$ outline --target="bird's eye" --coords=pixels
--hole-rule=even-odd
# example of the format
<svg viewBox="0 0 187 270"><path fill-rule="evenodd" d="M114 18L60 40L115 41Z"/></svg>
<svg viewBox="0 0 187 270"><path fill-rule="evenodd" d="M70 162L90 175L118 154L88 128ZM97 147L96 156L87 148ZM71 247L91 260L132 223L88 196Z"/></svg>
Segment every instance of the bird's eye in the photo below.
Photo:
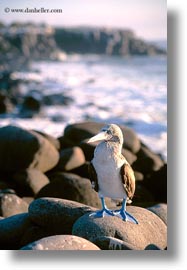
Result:
<svg viewBox="0 0 187 270"><path fill-rule="evenodd" d="M107 135L108 134L111 134L111 131L110 130L106 130Z"/></svg>

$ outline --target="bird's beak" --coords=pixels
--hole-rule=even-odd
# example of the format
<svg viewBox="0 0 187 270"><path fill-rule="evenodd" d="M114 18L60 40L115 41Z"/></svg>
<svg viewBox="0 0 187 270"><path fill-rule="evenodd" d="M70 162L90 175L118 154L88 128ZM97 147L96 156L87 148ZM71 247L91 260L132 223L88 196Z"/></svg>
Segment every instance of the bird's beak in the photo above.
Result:
<svg viewBox="0 0 187 270"><path fill-rule="evenodd" d="M90 138L87 142L90 143L96 142L103 141L108 139L107 133L103 131L94 136Z"/></svg>

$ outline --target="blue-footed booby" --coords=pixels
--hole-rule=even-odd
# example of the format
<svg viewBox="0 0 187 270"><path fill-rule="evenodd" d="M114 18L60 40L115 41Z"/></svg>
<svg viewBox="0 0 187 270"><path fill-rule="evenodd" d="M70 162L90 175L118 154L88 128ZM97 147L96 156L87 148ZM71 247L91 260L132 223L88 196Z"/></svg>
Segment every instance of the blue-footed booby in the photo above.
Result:
<svg viewBox="0 0 187 270"><path fill-rule="evenodd" d="M87 143L99 142L95 149L93 158L91 161L89 169L90 175L90 179L92 183L92 187L97 191L102 203L102 209L89 215L95 217L114 216L118 216L125 221L129 221L138 224L137 220L131 215L126 211L126 203L131 201L135 191L135 178L133 170L130 165L122 154L123 139L123 135L121 130L118 126L114 124L110 124L102 128L100 132L95 136L89 139ZM112 210L108 209L105 203L105 197L108 197L112 199L123 199L122 206L120 210Z"/></svg>

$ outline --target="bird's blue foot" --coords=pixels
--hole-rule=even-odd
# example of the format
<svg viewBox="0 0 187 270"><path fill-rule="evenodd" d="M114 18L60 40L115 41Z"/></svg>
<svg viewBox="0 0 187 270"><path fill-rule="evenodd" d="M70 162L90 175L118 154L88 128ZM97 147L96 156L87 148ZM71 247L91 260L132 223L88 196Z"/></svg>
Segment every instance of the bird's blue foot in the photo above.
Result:
<svg viewBox="0 0 187 270"><path fill-rule="evenodd" d="M101 218L105 216L114 216L113 212L106 208L102 208L104 209L97 211L90 214L89 216L96 218Z"/></svg>
<svg viewBox="0 0 187 270"><path fill-rule="evenodd" d="M88 216L91 216L95 218L100 218L106 216L114 216L113 212L107 208L107 207L105 203L104 197L101 197L101 199L102 209L93 213L92 213Z"/></svg>
<svg viewBox="0 0 187 270"><path fill-rule="evenodd" d="M113 211L113 214L118 217L125 221L128 221L133 223L138 224L138 221L130 214L124 210L122 209L118 210Z"/></svg>

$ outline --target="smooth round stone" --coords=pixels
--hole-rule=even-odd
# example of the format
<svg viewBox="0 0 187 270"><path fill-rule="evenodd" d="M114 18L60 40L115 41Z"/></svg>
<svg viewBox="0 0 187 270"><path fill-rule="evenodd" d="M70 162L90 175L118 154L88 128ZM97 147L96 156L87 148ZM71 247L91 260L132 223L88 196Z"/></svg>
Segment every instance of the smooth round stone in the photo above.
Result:
<svg viewBox="0 0 187 270"><path fill-rule="evenodd" d="M58 163L54 169L54 170L65 171L69 171L78 167L84 164L86 160L83 152L81 148L79 147L71 147L73 148L68 148L60 151L60 158L58 162Z"/></svg>
<svg viewBox="0 0 187 270"><path fill-rule="evenodd" d="M67 138L63 136L61 136L57 138L60 144L60 149L64 149L74 147L76 144L72 142L72 141Z"/></svg>
<svg viewBox="0 0 187 270"><path fill-rule="evenodd" d="M20 249L23 250L101 250L96 245L85 239L80 237L69 235L54 235L56 236L52 236L41 239L26 246Z"/></svg>
<svg viewBox="0 0 187 270"><path fill-rule="evenodd" d="M137 159L133 164L133 169L141 172L144 174L150 173L150 172L154 171L158 171L164 164L164 163L160 157L160 156L151 151L148 147L142 145L138 153L137 154Z"/></svg>
<svg viewBox="0 0 187 270"><path fill-rule="evenodd" d="M89 179L90 175L89 174L89 168L88 170L90 163L91 162L86 161L83 165L70 171L72 173L80 176L81 177Z"/></svg>
<svg viewBox="0 0 187 270"><path fill-rule="evenodd" d="M31 117L35 114L33 113L38 113L40 111L41 105L41 100L40 100L33 95L34 96L30 95L29 95L24 98L20 111L20 113L24 116L29 116Z"/></svg>
<svg viewBox="0 0 187 270"><path fill-rule="evenodd" d="M131 166L137 159L137 156L133 153L127 149L122 148L124 149L122 149L122 154L126 159Z"/></svg>
<svg viewBox="0 0 187 270"><path fill-rule="evenodd" d="M15 126L10 125L0 128L0 171L5 172L15 172L23 170L29 168L35 168L45 172L53 168L58 162L59 158L59 154L56 148L46 139L41 135L35 132L31 131Z"/></svg>
<svg viewBox="0 0 187 270"><path fill-rule="evenodd" d="M129 244L135 247L136 250L144 250L148 245L153 244L164 250L167 245L167 228L163 221L157 216L150 211L146 209L138 207L132 206L128 206L126 210L138 220L138 225L130 222L126 222L117 217L107 216L103 218L95 218L87 214L79 218L73 225L72 234L82 237L89 240L89 241L94 242L96 238L104 236L112 237L117 238L124 241Z"/></svg>
<svg viewBox="0 0 187 270"><path fill-rule="evenodd" d="M52 143L50 143L50 141L43 136L33 131L29 131L34 135L35 135L39 143L39 149L35 155L32 164L30 164L29 168L34 168L39 170L43 172L45 172L55 167L57 164L59 160L59 153Z"/></svg>
<svg viewBox="0 0 187 270"><path fill-rule="evenodd" d="M92 189L90 180L88 179L82 178L77 175L70 173L63 173L58 172L51 174L49 177L51 182L39 191L39 192L36 196L36 198L45 197L52 197L61 198L74 201L80 202L80 203L99 208L101 207L101 202L98 196L98 193ZM106 202L109 207L113 206L113 208L116 204L112 203L110 199L106 199Z"/></svg>
<svg viewBox="0 0 187 270"><path fill-rule="evenodd" d="M134 171L134 173L136 181L143 181L144 177L145 176L141 173L137 171Z"/></svg>
<svg viewBox="0 0 187 270"><path fill-rule="evenodd" d="M19 194L26 196L27 195L31 195L31 196L35 195L45 186L49 183L49 180L47 176L39 170L34 168L30 169L29 169L18 172L15 174L14 174L13 178L16 184L17 189Z"/></svg>
<svg viewBox="0 0 187 270"><path fill-rule="evenodd" d="M43 227L36 225L32 225L24 232L20 241L20 246L22 247L40 239L46 237L56 234L56 232L52 230L45 227Z"/></svg>
<svg viewBox="0 0 187 270"><path fill-rule="evenodd" d="M167 226L167 204L161 203L159 204L157 204L151 207L147 208L148 210L154 213L163 220L163 221Z"/></svg>
<svg viewBox="0 0 187 270"><path fill-rule="evenodd" d="M0 128L0 153L1 151L0 160L0 171L10 172L11 171L17 171L23 169L28 168L33 161L35 155L39 149L40 147L39 143L36 137L28 131L24 129L14 126L9 126L11 125Z"/></svg>
<svg viewBox="0 0 187 270"><path fill-rule="evenodd" d="M16 195L14 194L0 194L0 215L4 216L2 217L7 217L21 213L24 213L28 211L28 204L23 200Z"/></svg>
<svg viewBox="0 0 187 270"><path fill-rule="evenodd" d="M41 198L34 200L29 206L29 216L33 223L47 228L47 229L51 229L54 233L59 234L70 234L74 223L78 218L87 213L89 213L96 210L95 208L87 206L83 204L76 202L68 200L55 198Z"/></svg>
<svg viewBox="0 0 187 270"><path fill-rule="evenodd" d="M146 205L147 202L149 204L146 206L149 206L151 201L151 203L155 201L155 199L151 192L145 187L144 186L142 183L143 182L136 182L135 194L134 195L132 199L132 203L138 206L140 206L144 207L144 205Z"/></svg>
<svg viewBox="0 0 187 270"><path fill-rule="evenodd" d="M162 250L160 248L153 244L149 244L145 249L146 250Z"/></svg>
<svg viewBox="0 0 187 270"><path fill-rule="evenodd" d="M94 155L94 151L97 145L97 142L90 143L86 142L88 141L87 139L85 140L80 142L79 146L82 150L84 153L85 157L87 161L91 161Z"/></svg>
<svg viewBox="0 0 187 270"><path fill-rule="evenodd" d="M82 122L84 123L80 123L69 125L65 128L64 133L64 137L65 137L72 141L76 143L80 143L80 142L93 136L97 134L101 129L103 127L107 124L106 123L88 122ZM120 125L119 125L122 131L124 138L124 142L123 147L129 150L134 153L138 152L140 148L140 141L138 137L134 131L128 127Z"/></svg>
<svg viewBox="0 0 187 270"><path fill-rule="evenodd" d="M32 130L35 132L41 135L45 138L58 150L60 150L60 141L56 138L51 135L48 134L38 130Z"/></svg>
<svg viewBox="0 0 187 270"><path fill-rule="evenodd" d="M165 165L162 167L157 171L152 172L151 174L145 177L143 182L145 186L149 189L154 196L157 202L162 202L167 203L167 164L163 164Z"/></svg>
<svg viewBox="0 0 187 270"><path fill-rule="evenodd" d="M14 249L18 249L22 246L20 246L20 241L24 233L28 228L31 224L28 215L28 213L21 213L23 214L19 214L0 220L0 249L6 249L10 250Z"/></svg>

